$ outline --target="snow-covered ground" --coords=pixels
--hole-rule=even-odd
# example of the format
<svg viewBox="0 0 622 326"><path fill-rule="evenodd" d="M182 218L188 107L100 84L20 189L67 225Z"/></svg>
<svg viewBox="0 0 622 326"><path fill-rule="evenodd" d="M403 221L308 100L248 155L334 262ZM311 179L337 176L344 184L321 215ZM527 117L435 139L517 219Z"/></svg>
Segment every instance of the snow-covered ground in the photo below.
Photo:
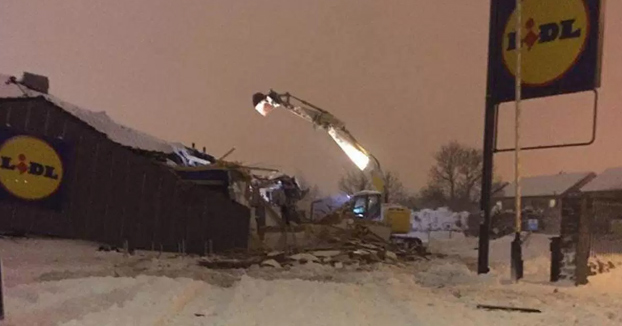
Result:
<svg viewBox="0 0 622 326"><path fill-rule="evenodd" d="M253 267L248 270L219 271L211 270L196 265L196 258L141 252L127 258L117 252L98 252L96 245L80 242L44 239L0 239L0 256L4 262L5 295L7 318L1 325L298 325L412 325L416 326L477 325L622 325L622 266L611 273L593 277L589 286L577 288L567 284L548 284L548 238L534 235L525 246L525 280L519 284L509 283L507 265L510 240L504 238L491 243L491 264L494 272L480 277L473 271L476 257L476 241L454 233L451 239L439 232L430 241L430 249L448 256L407 265L338 269L314 264L297 266L288 270ZM541 309L544 313L534 314L483 311L476 308L478 304L506 305Z"/></svg>

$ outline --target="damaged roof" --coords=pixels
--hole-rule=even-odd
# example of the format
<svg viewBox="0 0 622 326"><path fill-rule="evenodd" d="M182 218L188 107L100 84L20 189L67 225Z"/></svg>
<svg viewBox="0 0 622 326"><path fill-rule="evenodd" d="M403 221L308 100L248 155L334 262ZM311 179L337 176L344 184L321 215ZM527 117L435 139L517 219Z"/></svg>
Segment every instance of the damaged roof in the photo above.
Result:
<svg viewBox="0 0 622 326"><path fill-rule="evenodd" d="M72 115L104 134L112 141L131 148L147 151L159 152L167 154L177 153L185 150L185 146L180 143L165 141L132 128L123 125L112 120L104 111L96 112L81 108L77 106L59 99L51 95L38 92L31 89L21 84L17 84L11 81L11 76L4 75L0 74L0 98L42 97Z"/></svg>

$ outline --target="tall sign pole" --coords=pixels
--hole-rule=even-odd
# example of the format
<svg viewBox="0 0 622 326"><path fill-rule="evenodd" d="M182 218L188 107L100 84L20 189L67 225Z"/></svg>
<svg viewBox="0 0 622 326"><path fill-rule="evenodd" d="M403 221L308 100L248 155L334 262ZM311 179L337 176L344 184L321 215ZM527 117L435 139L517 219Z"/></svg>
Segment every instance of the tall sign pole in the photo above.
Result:
<svg viewBox="0 0 622 326"><path fill-rule="evenodd" d="M603 0L490 0L490 12L484 132L482 182L480 199L482 219L479 229L478 274L489 273L489 245L492 220L491 209L494 152L514 151L515 157L516 234L512 247L512 273L515 280L522 278L522 258L520 234L522 230L521 201L521 174L520 151L592 145L596 137L596 116L603 41ZM594 115L592 139L586 142L520 147L521 103L522 99L534 99L582 92L594 92ZM498 105L515 101L515 148L498 149L496 145Z"/></svg>
<svg viewBox="0 0 622 326"><path fill-rule="evenodd" d="M490 0L489 42L488 49L487 85L485 103L485 120L484 129L482 184L481 188L480 209L483 217L479 229L478 260L478 274L485 274L489 272L489 249L491 222L491 212L490 208L492 188L494 155L494 147L496 112L496 103L493 96L495 81L495 76L494 69L496 61L500 54L500 50L498 45L497 26L497 0Z"/></svg>
<svg viewBox="0 0 622 326"><path fill-rule="evenodd" d="M515 238L511 246L511 277L515 282L522 278L522 272L523 268L522 255L521 233L522 229L522 198L520 182L521 177L520 152L520 130L521 114L522 68L522 45L523 41L522 34L523 25L522 20L522 0L516 0L516 54L515 93L515 152L514 150L515 170L514 180L515 186Z"/></svg>

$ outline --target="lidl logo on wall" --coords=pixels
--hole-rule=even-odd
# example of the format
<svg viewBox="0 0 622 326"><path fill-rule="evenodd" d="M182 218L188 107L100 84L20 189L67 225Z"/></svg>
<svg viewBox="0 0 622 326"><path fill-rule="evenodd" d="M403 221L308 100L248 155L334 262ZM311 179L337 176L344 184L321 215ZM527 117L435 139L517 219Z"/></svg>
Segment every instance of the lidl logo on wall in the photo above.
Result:
<svg viewBox="0 0 622 326"><path fill-rule="evenodd" d="M532 98L591 90L599 86L600 49L602 45L601 28L601 0L522 0L521 39L517 37L516 23L518 18L515 8L516 0L497 0L497 17L495 34L497 47L496 52L491 54L494 60L496 92L494 97L500 102L514 100L514 79L516 74L518 45L520 41L521 47L523 94L525 98Z"/></svg>
<svg viewBox="0 0 622 326"><path fill-rule="evenodd" d="M28 202L34 204L56 209L60 208L62 203L62 193L66 172L66 161L65 157L66 147L63 143L56 140L52 141L29 135L17 134L2 130L0 134L0 190L1 188L0 199L14 199Z"/></svg>

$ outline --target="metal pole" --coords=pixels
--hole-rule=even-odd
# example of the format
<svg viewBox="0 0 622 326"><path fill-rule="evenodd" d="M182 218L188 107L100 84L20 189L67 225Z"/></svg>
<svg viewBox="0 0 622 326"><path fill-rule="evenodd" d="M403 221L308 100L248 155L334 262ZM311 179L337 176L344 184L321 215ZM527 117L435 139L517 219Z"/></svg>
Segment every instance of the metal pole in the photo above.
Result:
<svg viewBox="0 0 622 326"><path fill-rule="evenodd" d="M516 62L515 85L515 152L514 150L515 172L514 178L515 184L515 238L511 246L511 267L512 278L515 282L522 278L522 249L520 236L522 229L522 208L520 180L521 179L520 168L520 131L521 105L522 87L522 30L523 26L522 21L522 0L516 0L516 47L517 55Z"/></svg>
<svg viewBox="0 0 622 326"><path fill-rule="evenodd" d="M480 225L479 234L478 257L478 274L484 274L489 272L489 246L491 222L491 215L490 208L493 173L494 143L495 136L496 106L493 96L495 82L494 75L495 60L498 60L498 51L501 49L497 43L496 23L497 17L497 0L490 0L490 7L489 39L488 50L487 87L485 105L485 120L484 131L482 181L480 204L480 208L484 219Z"/></svg>
<svg viewBox="0 0 622 326"><path fill-rule="evenodd" d="M2 261L0 258L0 321L4 320L5 315L4 306L4 301L3 294L4 290L3 277L3 268Z"/></svg>

